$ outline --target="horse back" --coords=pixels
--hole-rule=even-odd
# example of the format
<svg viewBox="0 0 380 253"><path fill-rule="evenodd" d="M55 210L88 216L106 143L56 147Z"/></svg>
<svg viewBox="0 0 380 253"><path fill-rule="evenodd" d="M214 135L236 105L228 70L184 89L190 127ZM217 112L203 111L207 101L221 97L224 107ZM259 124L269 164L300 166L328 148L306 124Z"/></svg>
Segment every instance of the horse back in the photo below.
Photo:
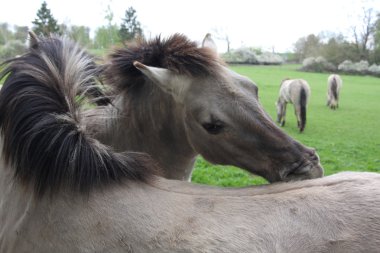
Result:
<svg viewBox="0 0 380 253"><path fill-rule="evenodd" d="M339 91L342 85L342 81L339 75L333 74L329 76L328 81L328 86L329 92L333 97L336 101L337 100L339 95Z"/></svg>
<svg viewBox="0 0 380 253"><path fill-rule="evenodd" d="M300 103L301 94L303 94L303 103L307 104L308 99L310 95L310 89L309 85L305 80L301 79L293 79L291 80L285 80L282 84L280 90L280 96L282 96L286 102L292 103L295 105L301 104Z"/></svg>

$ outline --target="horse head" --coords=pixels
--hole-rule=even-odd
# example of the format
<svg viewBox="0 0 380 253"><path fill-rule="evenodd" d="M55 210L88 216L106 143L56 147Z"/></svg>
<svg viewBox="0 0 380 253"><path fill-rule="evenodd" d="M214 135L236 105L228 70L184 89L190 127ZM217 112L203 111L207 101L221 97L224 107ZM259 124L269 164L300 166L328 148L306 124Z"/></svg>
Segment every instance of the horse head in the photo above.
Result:
<svg viewBox="0 0 380 253"><path fill-rule="evenodd" d="M228 68L208 48L197 48L182 35L175 35L165 41L159 41L161 47L168 54L173 51L169 56L162 54L160 59L155 56L139 53L137 58L130 58L128 63L123 60L123 55L121 51L111 59L112 64L120 67L119 71L134 67L140 71L142 76L132 70L133 74L140 82L137 86L150 84L172 98L174 102L174 107L180 108L178 118L182 119L185 135L181 137L186 140L196 153L200 154L207 160L213 163L225 165L234 165L264 177L271 182L289 180L315 178L323 175L323 169L319 162L319 158L314 149L309 148L296 141L276 126L261 105L258 99L258 88L251 80L234 72ZM142 48L149 48L149 44L138 46ZM147 58L157 60L151 62Z"/></svg>

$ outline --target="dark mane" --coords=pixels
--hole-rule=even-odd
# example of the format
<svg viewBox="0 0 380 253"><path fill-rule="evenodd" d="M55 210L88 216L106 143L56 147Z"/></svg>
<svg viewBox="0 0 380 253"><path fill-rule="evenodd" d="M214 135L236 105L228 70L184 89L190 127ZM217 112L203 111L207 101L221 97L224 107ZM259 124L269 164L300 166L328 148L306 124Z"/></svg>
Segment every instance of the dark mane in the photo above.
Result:
<svg viewBox="0 0 380 253"><path fill-rule="evenodd" d="M4 69L0 75L1 79L6 78L0 93L0 128L3 145L2 156L6 163L14 169L15 179L25 184L34 186L35 192L40 196L47 192L55 193L63 187L73 191L88 192L95 187L122 181L126 179L147 181L150 177L154 166L148 155L133 152L121 154L115 152L86 135L81 128L81 116L78 96L90 91L92 86L97 83L98 69L91 57L74 43L66 39L57 37L39 39L32 36L32 42L29 51L24 55L9 61L3 64Z"/></svg>
<svg viewBox="0 0 380 253"><path fill-rule="evenodd" d="M219 69L222 62L209 48L201 48L194 42L189 40L186 36L179 34L175 34L166 39L162 39L160 36L149 41L142 39L138 40L124 48L115 50L109 57L109 63L106 67L106 76L110 84L114 85L120 89L124 89L129 86L143 82L143 77L140 71L134 67L133 62L138 61L146 65L156 67L166 68L176 73L195 77L196 76L217 75Z"/></svg>

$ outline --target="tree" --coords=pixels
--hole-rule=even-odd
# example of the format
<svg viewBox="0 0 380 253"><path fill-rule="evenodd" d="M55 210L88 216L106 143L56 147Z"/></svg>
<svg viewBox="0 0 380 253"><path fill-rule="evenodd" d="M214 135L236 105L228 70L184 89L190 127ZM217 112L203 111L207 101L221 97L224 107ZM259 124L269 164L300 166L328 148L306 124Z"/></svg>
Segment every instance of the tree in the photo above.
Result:
<svg viewBox="0 0 380 253"><path fill-rule="evenodd" d="M356 26L352 26L352 31L354 39L357 52L359 55L360 59L364 60L368 60L369 56L369 44L372 36L373 36L375 29L376 23L374 20L374 15L373 10L372 8L366 9L363 8L362 22L361 27Z"/></svg>
<svg viewBox="0 0 380 253"><path fill-rule="evenodd" d="M319 37L313 34L311 34L306 37L301 38L295 43L294 48L295 53L298 60L300 61L308 57L316 57L320 55L321 42Z"/></svg>
<svg viewBox="0 0 380 253"><path fill-rule="evenodd" d="M43 35L48 36L53 33L58 33L59 35L59 28L57 20L55 19L51 13L50 9L47 8L47 3L44 1L41 6L37 13L37 17L32 23L34 24L33 31L38 35Z"/></svg>
<svg viewBox="0 0 380 253"><path fill-rule="evenodd" d="M378 14L377 15L377 19L375 23L374 30L374 49L372 57L372 61L378 64L380 64L380 13Z"/></svg>
<svg viewBox="0 0 380 253"><path fill-rule="evenodd" d="M11 30L9 28L9 24L7 23L0 23L0 45L4 45L9 41L13 39L13 35Z"/></svg>
<svg viewBox="0 0 380 253"><path fill-rule="evenodd" d="M88 46L91 42L90 35L90 29L89 27L81 26L71 26L69 29L68 34L70 38L84 46Z"/></svg>
<svg viewBox="0 0 380 253"><path fill-rule="evenodd" d="M346 60L350 60L354 62L356 62L360 60L360 59L357 54L355 49L355 45L344 40L343 35L338 35L340 36L330 38L328 42L326 44L322 44L321 47L321 56L322 56L329 62L337 66L341 63Z"/></svg>
<svg viewBox="0 0 380 253"><path fill-rule="evenodd" d="M112 25L110 26L102 26L96 29L95 33L94 44L95 48L102 48L100 49L108 48L109 46L120 42L119 33L118 35L119 27L116 25Z"/></svg>
<svg viewBox="0 0 380 253"><path fill-rule="evenodd" d="M108 48L109 46L114 44L120 42L120 39L118 31L119 31L119 27L115 24L112 23L114 15L110 7L110 5L108 5L106 10L105 13L105 17L104 17L108 22L107 26L102 26L98 28L95 32L94 44L95 48Z"/></svg>
<svg viewBox="0 0 380 253"><path fill-rule="evenodd" d="M29 28L26 26L15 26L15 31L14 36L15 40L19 40L23 43L25 43L27 40L28 36L28 32Z"/></svg>
<svg viewBox="0 0 380 253"><path fill-rule="evenodd" d="M122 19L122 23L119 31L119 35L123 43L125 44L125 42L134 39L139 36L142 36L143 32L139 21L137 21L136 11L133 7L129 7L126 11L125 14L125 18Z"/></svg>

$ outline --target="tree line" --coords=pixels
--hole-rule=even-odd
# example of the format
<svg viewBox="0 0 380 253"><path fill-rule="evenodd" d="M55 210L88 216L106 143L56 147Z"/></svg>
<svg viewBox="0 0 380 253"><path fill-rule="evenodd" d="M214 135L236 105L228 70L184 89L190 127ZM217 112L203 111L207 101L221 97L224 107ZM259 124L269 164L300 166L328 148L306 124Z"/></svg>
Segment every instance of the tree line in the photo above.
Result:
<svg viewBox="0 0 380 253"><path fill-rule="evenodd" d="M301 63L305 59L312 57L323 57L330 63L337 66L344 61L349 60L353 62L357 62L363 60L373 63L380 64L380 14L373 11L373 9L363 9L362 23L351 27L351 35L335 34L321 34L317 35L313 34L298 39L294 45L294 53L290 60ZM120 24L115 24L113 12L108 4L105 14L106 24L96 29L94 38L90 39L90 28L82 26L59 24L47 6L47 2L43 2L40 7L33 22L32 30L37 34L47 36L52 33L59 34L64 34L70 37L82 45L91 48L104 49L116 44L124 44L128 41L143 35L143 30L140 23L137 19L136 10L131 6L125 11L125 15ZM22 45L26 43L28 27L24 26L16 26L12 29L6 22L0 25L0 58L6 58L10 54L14 54L21 50Z"/></svg>
<svg viewBox="0 0 380 253"><path fill-rule="evenodd" d="M32 22L33 25L31 29L33 31L38 35L48 36L52 34L66 35L86 47L102 49L107 48L115 44L124 44L128 41L133 39L139 36L143 36L143 30L140 23L137 19L136 11L133 7L129 7L125 12L125 17L121 20L121 24L119 25L114 22L113 13L108 5L104 19L108 22L107 24L96 29L94 39L91 39L90 34L90 28L85 26L79 26L75 25L69 26L65 24L59 24L48 7L46 2L43 2L37 12L36 17ZM0 23L0 59L5 59L22 53L22 51L25 47L29 29L27 26L15 26L12 28L8 23Z"/></svg>
<svg viewBox="0 0 380 253"><path fill-rule="evenodd" d="M318 35L312 34L297 40L294 46L295 55L294 56L295 61L300 62L305 59L311 57L324 57L329 62L337 66L338 65L347 60L354 62L365 61L369 62L371 64L380 64L380 13L375 14L373 9L369 8L370 9L363 9L363 11L361 23L351 27L349 34L324 34L322 33Z"/></svg>

